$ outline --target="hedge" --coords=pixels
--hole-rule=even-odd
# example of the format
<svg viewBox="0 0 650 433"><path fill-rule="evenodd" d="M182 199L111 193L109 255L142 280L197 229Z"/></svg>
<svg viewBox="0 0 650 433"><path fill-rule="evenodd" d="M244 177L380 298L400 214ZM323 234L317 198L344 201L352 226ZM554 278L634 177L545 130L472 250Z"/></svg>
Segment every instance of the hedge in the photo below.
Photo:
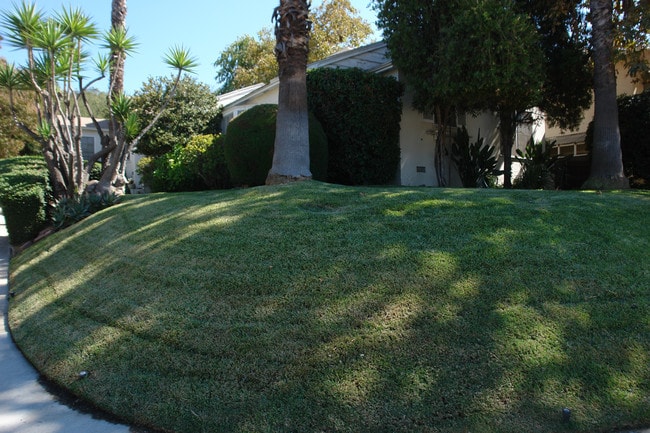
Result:
<svg viewBox="0 0 650 433"><path fill-rule="evenodd" d="M405 89L395 78L382 76L356 68L348 69L321 68L310 71L307 77L309 109L313 112L321 123L327 135L329 153L328 182L352 185L385 184L393 182L396 176L400 160L399 134L402 109L401 97Z"/></svg>
<svg viewBox="0 0 650 433"><path fill-rule="evenodd" d="M0 161L0 206L2 207L11 245L18 245L34 239L47 223L46 207L49 188L49 177L46 165L42 157L29 156L6 159Z"/></svg>
<svg viewBox="0 0 650 433"><path fill-rule="evenodd" d="M234 185L257 186L265 184L266 178L272 165L276 128L277 104L263 104L254 107L241 114L230 123L225 137L224 148L227 163ZM328 148L326 135L322 127L314 115L310 112L309 121L310 161L310 170L314 179L324 181L327 177Z"/></svg>

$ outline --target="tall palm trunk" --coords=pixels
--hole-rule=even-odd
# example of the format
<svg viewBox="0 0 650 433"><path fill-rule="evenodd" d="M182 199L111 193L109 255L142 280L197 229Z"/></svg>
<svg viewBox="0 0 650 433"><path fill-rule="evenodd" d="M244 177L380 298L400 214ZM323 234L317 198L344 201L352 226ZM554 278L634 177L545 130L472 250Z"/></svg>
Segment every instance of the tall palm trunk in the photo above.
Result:
<svg viewBox="0 0 650 433"><path fill-rule="evenodd" d="M629 187L629 180L624 176L622 160L616 90L616 74L613 59L613 40L614 36L613 15L613 2L609 0L591 0L592 38L594 65L594 95L595 99L594 108L594 139L592 153L592 160L590 176L582 187L592 189L616 189Z"/></svg>
<svg viewBox="0 0 650 433"><path fill-rule="evenodd" d="M113 52L111 54L112 58L110 75L111 83L110 82L112 96L123 93L124 89L124 57L119 53ZM127 11L126 0L112 0L111 13L111 27L124 29L125 27Z"/></svg>
<svg viewBox="0 0 650 433"><path fill-rule="evenodd" d="M306 73L306 69L309 50L309 35L312 23L308 20L310 2L303 0L282 0L274 12L276 43L275 52L279 68L279 95L273 163L266 180L269 185L311 178L309 155L309 136Z"/></svg>
<svg viewBox="0 0 650 433"><path fill-rule="evenodd" d="M111 56L109 83L109 100L113 101L116 97L124 92L124 77L125 59L123 53L118 51L112 51ZM117 152L112 152L102 159L103 174L100 180L99 192L111 191L113 183L115 182L118 175L120 156ZM126 0L112 0L111 5L111 27L114 29L125 29L127 10ZM106 148L120 145L119 138L122 127L111 114L108 129L108 139L102 141L102 146Z"/></svg>

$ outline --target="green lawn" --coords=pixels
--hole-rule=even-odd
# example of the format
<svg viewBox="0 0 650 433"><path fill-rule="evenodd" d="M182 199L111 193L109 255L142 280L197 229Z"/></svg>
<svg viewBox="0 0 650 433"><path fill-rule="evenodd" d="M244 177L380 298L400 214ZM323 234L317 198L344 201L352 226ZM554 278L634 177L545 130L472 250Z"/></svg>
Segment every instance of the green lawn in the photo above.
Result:
<svg viewBox="0 0 650 433"><path fill-rule="evenodd" d="M73 392L132 422L173 432L596 432L650 425L650 193L641 192L610 193L399 188L356 188L308 182L293 185L242 190L133 197L43 241L12 260L10 324L18 344L44 374ZM563 424L560 410L571 408L571 421ZM77 378L80 370L91 372L87 379Z"/></svg>

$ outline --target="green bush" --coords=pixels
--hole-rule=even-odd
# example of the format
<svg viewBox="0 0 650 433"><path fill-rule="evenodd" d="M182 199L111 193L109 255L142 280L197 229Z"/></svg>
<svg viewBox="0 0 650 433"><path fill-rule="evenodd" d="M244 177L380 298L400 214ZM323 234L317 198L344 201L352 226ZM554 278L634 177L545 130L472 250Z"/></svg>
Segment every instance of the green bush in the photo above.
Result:
<svg viewBox="0 0 650 433"><path fill-rule="evenodd" d="M402 85L392 77L386 77L356 69L339 69L323 68L310 71L307 78L309 107L321 123L327 135L329 153L328 182L352 185L386 184L394 181L400 161L399 133L402 108L401 99L404 90Z"/></svg>
<svg viewBox="0 0 650 433"><path fill-rule="evenodd" d="M550 190L556 188L554 170L553 170L558 157L551 155L556 142L547 142L534 143L532 136L523 152L519 149L515 150L522 165L521 170L513 183L513 187L520 189L545 189Z"/></svg>
<svg viewBox="0 0 650 433"><path fill-rule="evenodd" d="M46 165L42 157L28 156L7 159L0 161L0 205L3 211L11 245L19 245L35 238L41 230L45 227L47 222L46 205L49 194L49 177Z"/></svg>
<svg viewBox="0 0 650 433"><path fill-rule="evenodd" d="M498 164L497 153L495 147L490 145L484 145L484 138L478 133L477 141L471 143L467 129L464 127L458 129L452 145L452 151L451 158L457 168L463 187L470 188L486 188L495 183L494 176L498 174L496 169Z"/></svg>
<svg viewBox="0 0 650 433"><path fill-rule="evenodd" d="M275 137L277 105L271 104L264 104L253 107L236 118L229 124L224 143L225 156L233 183L237 185L257 186L265 184L266 178L272 165ZM321 125L314 115L310 113L309 120L310 154L310 169L314 179L323 181L327 180L327 170L328 150L327 137Z"/></svg>
<svg viewBox="0 0 650 433"><path fill-rule="evenodd" d="M221 135L207 135L194 135L185 146L176 145L173 151L158 157L144 157L138 163L138 171L142 176L143 182L155 192L166 192L195 191L219 188L227 188L230 184L228 172L223 154L223 140Z"/></svg>
<svg viewBox="0 0 650 433"><path fill-rule="evenodd" d="M197 163L197 171L200 178L208 189L225 189L230 188L231 184L230 177L226 161L224 147L225 136L220 135L207 135L197 137L208 141L204 152L200 154Z"/></svg>

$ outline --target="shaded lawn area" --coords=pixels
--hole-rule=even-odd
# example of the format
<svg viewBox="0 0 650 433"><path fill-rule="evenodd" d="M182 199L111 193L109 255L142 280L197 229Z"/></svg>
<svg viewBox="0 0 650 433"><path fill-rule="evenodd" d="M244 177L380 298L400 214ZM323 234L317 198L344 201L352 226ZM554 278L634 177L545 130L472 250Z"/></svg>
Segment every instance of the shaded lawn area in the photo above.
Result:
<svg viewBox="0 0 650 433"><path fill-rule="evenodd" d="M78 395L132 422L173 432L595 432L650 424L650 194L642 192L610 193L341 187L313 181L294 185L231 191L133 197L37 244L12 261L10 324L19 346L45 375ZM571 408L572 421L563 424L560 410ZM78 380L80 370L90 370L89 378Z"/></svg>

